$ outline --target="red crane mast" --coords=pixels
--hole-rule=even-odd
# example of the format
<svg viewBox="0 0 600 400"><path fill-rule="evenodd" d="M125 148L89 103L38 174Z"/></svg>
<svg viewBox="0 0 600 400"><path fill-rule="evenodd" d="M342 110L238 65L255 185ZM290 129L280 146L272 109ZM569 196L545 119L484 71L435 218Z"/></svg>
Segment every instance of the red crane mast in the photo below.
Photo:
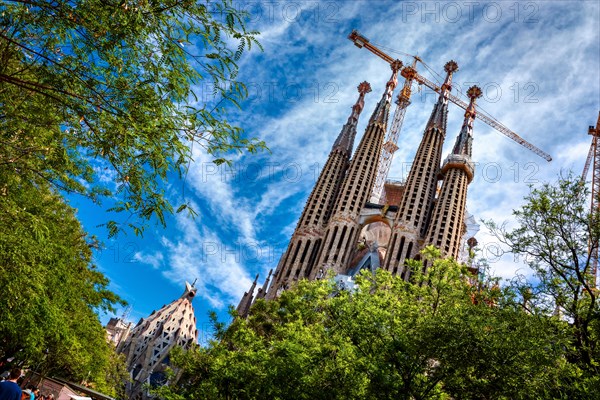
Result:
<svg viewBox="0 0 600 400"><path fill-rule="evenodd" d="M598 139L600 136L600 111L599 113L596 126L589 126L588 134L592 136L592 140L582 175L582 182L585 182L589 169L593 159L591 195L591 205L590 212L593 214L600 212L600 203L599 199L600 193L600 146L598 146ZM592 278L592 283L593 287L596 287L596 282L598 262L598 244L596 243L590 242L590 260L592 268L590 274Z"/></svg>

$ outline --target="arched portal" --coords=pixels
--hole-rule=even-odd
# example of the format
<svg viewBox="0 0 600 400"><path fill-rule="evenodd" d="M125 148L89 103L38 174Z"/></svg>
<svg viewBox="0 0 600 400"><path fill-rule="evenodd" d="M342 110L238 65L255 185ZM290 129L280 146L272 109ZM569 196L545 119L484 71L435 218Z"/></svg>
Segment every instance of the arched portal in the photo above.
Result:
<svg viewBox="0 0 600 400"><path fill-rule="evenodd" d="M348 265L346 275L353 276L361 270L366 269L373 271L379 268L385 258L388 243L391 236L391 229L388 221L384 218L375 218L370 222L363 226L360 232L358 242Z"/></svg>

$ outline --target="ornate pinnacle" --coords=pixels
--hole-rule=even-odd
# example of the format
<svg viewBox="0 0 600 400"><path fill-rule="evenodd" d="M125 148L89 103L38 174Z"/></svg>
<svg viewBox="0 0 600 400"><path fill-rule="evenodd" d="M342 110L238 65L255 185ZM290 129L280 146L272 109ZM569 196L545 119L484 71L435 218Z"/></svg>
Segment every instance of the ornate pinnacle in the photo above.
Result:
<svg viewBox="0 0 600 400"><path fill-rule="evenodd" d="M450 60L445 64L444 69L447 73L451 73L456 72L459 68L458 69L458 65L454 60Z"/></svg>
<svg viewBox="0 0 600 400"><path fill-rule="evenodd" d="M389 110L389 106L391 103L393 92L397 84L397 78L398 72L402 67L403 63L399 60L394 60L390 65L392 70L392 74L390 78L386 84L386 89L381 99L373 113L371 119L369 123L376 121L386 126Z"/></svg>
<svg viewBox="0 0 600 400"><path fill-rule="evenodd" d="M391 87L391 91L392 93L397 84L397 76L399 69L400 71L403 65L402 61L401 61L397 59L390 64L391 70L392 68L393 73L386 85L389 91L390 85ZM391 92L390 95L391 97Z"/></svg>
<svg viewBox="0 0 600 400"><path fill-rule="evenodd" d="M470 102L465 113L465 118L469 118L470 117L475 118L476 113L475 109L475 105L476 99L481 97L482 95L482 90L477 85L470 87L467 92L467 96L470 98Z"/></svg>
<svg viewBox="0 0 600 400"><path fill-rule="evenodd" d="M451 91L452 87L452 74L458 70L458 65L455 61L451 60L445 64L444 69L447 73L446 79L441 88L442 89L442 93L445 93Z"/></svg>
<svg viewBox="0 0 600 400"><path fill-rule="evenodd" d="M454 147L452 154L466 156L470 158L471 154L471 148L473 124L476 115L475 104L476 99L482 96L482 90L477 86L473 86L468 89L467 94L470 99L470 103L465 112L465 116L462 128ZM472 171L467 171L470 177L469 182L472 178ZM449 156L449 160L453 156Z"/></svg>
<svg viewBox="0 0 600 400"><path fill-rule="evenodd" d="M372 90L370 85L367 81L363 81L363 82L359 84L357 88L360 95L356 102L352 108L352 113L349 119L349 121L353 120L357 121L359 116L361 112L364 107L364 98L365 94L371 92Z"/></svg>
<svg viewBox="0 0 600 400"><path fill-rule="evenodd" d="M467 92L467 96L472 100L473 103L476 98L480 98L482 95L482 91L477 85L470 87Z"/></svg>
<svg viewBox="0 0 600 400"><path fill-rule="evenodd" d="M402 68L403 64L400 60L394 60L390 65L393 72L392 75L386 84L386 91L384 95L387 101L390 101L394 90L397 85L397 77L398 71Z"/></svg>
<svg viewBox="0 0 600 400"><path fill-rule="evenodd" d="M364 107L364 100L365 94L371 92L371 85L365 81L358 85L359 96L356 102L352 107L352 111L341 131L332 148L332 151L335 150L341 151L349 156L351 153L356 132L356 125L360 115Z"/></svg>
<svg viewBox="0 0 600 400"><path fill-rule="evenodd" d="M372 91L370 84L366 81L363 81L363 82L359 84L357 88L359 93L362 95L363 95Z"/></svg>

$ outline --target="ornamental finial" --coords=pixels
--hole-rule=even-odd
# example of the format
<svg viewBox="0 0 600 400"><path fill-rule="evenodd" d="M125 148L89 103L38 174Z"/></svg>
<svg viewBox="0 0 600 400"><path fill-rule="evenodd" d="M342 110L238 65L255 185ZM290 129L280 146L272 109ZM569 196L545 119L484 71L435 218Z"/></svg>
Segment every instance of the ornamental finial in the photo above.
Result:
<svg viewBox="0 0 600 400"><path fill-rule="evenodd" d="M357 88L360 95L356 102L352 108L352 113L349 119L350 122L352 120L357 121L359 116L361 112L364 107L364 98L365 94L371 92L371 86L367 81L363 81L363 82L359 84Z"/></svg>
<svg viewBox="0 0 600 400"><path fill-rule="evenodd" d="M445 64L444 69L447 73L451 73L456 72L459 68L458 69L458 65L454 60L450 60Z"/></svg>
<svg viewBox="0 0 600 400"><path fill-rule="evenodd" d="M384 95L385 99L389 102L391 99L393 92L397 85L397 77L398 71L402 68L403 64L401 60L394 60L390 65L393 72L391 76L386 85L386 91Z"/></svg>
<svg viewBox="0 0 600 400"><path fill-rule="evenodd" d="M381 99L373 113L370 122L377 121L385 126L387 124L387 120L393 92L396 87L398 82L397 79L398 72L402 67L403 63L399 60L394 60L390 65L392 70L392 74L390 78L386 84L386 89Z"/></svg>
<svg viewBox="0 0 600 400"><path fill-rule="evenodd" d="M467 96L471 99L471 103L472 102L476 101L474 100L481 97L482 95L482 91L477 85L470 87L467 92Z"/></svg>
<svg viewBox="0 0 600 400"><path fill-rule="evenodd" d="M452 74L458 70L458 65L455 61L451 60L444 65L444 70L446 71L447 75L445 81L442 86L441 89L442 89L442 93L446 93L452 90Z"/></svg>
<svg viewBox="0 0 600 400"><path fill-rule="evenodd" d="M370 84L366 81L364 81L360 83L357 88L359 93L362 95L363 95L372 91Z"/></svg>
<svg viewBox="0 0 600 400"><path fill-rule="evenodd" d="M470 158L472 151L473 129L473 123L476 116L475 102L477 98L482 97L482 90L477 86L472 86L467 90L467 95L470 99L470 102L465 111L463 126L453 149L452 154L457 155L465 156ZM471 170L469 181L472 179L472 172Z"/></svg>
<svg viewBox="0 0 600 400"><path fill-rule="evenodd" d="M356 126L360 115L364 107L364 100L365 94L371 91L371 85L365 81L358 85L359 96L355 103L352 107L352 111L347 122L342 129L332 148L332 151L336 150L341 151L349 156L352 151L354 139L356 132Z"/></svg>
<svg viewBox="0 0 600 400"><path fill-rule="evenodd" d="M465 113L465 118L475 118L476 113L475 109L475 105L476 99L481 97L482 95L482 89L475 85L471 87L470 87L467 92L467 96L470 98L470 102Z"/></svg>

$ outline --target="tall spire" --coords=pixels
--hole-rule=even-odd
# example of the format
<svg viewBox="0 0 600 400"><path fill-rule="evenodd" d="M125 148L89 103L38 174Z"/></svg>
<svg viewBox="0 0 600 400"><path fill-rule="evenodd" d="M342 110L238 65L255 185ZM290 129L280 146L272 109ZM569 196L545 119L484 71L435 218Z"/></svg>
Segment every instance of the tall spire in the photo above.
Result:
<svg viewBox="0 0 600 400"><path fill-rule="evenodd" d="M273 271L274 270L270 269L267 277L261 288L259 288L259 289L256 296L255 295L255 300L265 297L267 290L269 286L270 279Z"/></svg>
<svg viewBox="0 0 600 400"><path fill-rule="evenodd" d="M371 123L375 121L381 123L385 127L387 127L387 122L394 89L396 88L398 82L397 77L398 71L402 68L403 64L400 60L396 60L390 64L392 70L392 74L390 78L386 84L386 89L383 94L381 99L378 104L371 117L370 122Z"/></svg>
<svg viewBox="0 0 600 400"><path fill-rule="evenodd" d="M435 105L427 125L426 130L435 127L445 132L447 117L448 95L452 89L452 74L458 70L458 66L456 62L451 60L445 64L444 69L447 74L444 82L441 86L441 90L436 105Z"/></svg>
<svg viewBox="0 0 600 400"><path fill-rule="evenodd" d="M472 151L471 147L473 138L473 125L476 115L475 105L476 99L482 97L482 90L477 86L473 86L467 91L467 95L470 99L470 102L465 113L465 116L461 131L454 146L452 153L458 155L464 155L470 157Z"/></svg>
<svg viewBox="0 0 600 400"><path fill-rule="evenodd" d="M317 260L318 254L322 250L323 234L335 206L334 202L338 195L339 190L349 165L359 116L364 107L364 100L365 94L370 92L371 88L369 82L363 82L358 85L359 96L352 108L352 112L337 138L327 160L311 193L286 251L282 256L276 269L266 297L270 299L275 297L279 289L288 287L290 283L309 276Z"/></svg>
<svg viewBox="0 0 600 400"><path fill-rule="evenodd" d="M473 136L473 122L476 116L475 105L476 98L481 97L482 91L478 86L472 86L467 93L470 99L470 103L466 110L463 124L452 151L445 160L440 172L444 179L425 238L425 244L430 244L439 248L444 256L457 258L459 254L461 241L464 230L464 219L468 186L474 175L474 166L471 160L471 151Z"/></svg>
<svg viewBox="0 0 600 400"><path fill-rule="evenodd" d="M456 62L450 61L445 64L444 68L447 74L444 82L441 86L440 94L425 129L423 137L415 156L411 169L406 182L405 189L396 218L390 239L384 267L393 273L398 273L408 280L408 274L404 266L405 260L416 256L426 232L434 204L434 200L439 177L442 149L446 133L446 127L448 103L448 95L452 88L452 74L459 69Z"/></svg>
<svg viewBox="0 0 600 400"><path fill-rule="evenodd" d="M337 138L332 147L332 151L340 151L348 156L351 154L356 134L356 128L359 117L364 107L364 100L365 94L371 92L371 87L369 83L365 81L359 84L357 88L359 93L359 97L356 102L352 107L352 112Z"/></svg>
<svg viewBox="0 0 600 400"><path fill-rule="evenodd" d="M372 115L364 134L354 154L337 196L334 211L326 229L321 252L309 278L313 278L322 272L331 269L338 273L345 267L360 233L359 224L360 212L368 201L374 185L388 120L390 106L397 81L398 70L402 67L402 63L397 60L391 64L392 74L386 85L383 95Z"/></svg>
<svg viewBox="0 0 600 400"><path fill-rule="evenodd" d="M257 274L253 282L249 291L245 292L236 310L241 317L246 317L251 306L253 301L255 287L256 287L259 274Z"/></svg>

